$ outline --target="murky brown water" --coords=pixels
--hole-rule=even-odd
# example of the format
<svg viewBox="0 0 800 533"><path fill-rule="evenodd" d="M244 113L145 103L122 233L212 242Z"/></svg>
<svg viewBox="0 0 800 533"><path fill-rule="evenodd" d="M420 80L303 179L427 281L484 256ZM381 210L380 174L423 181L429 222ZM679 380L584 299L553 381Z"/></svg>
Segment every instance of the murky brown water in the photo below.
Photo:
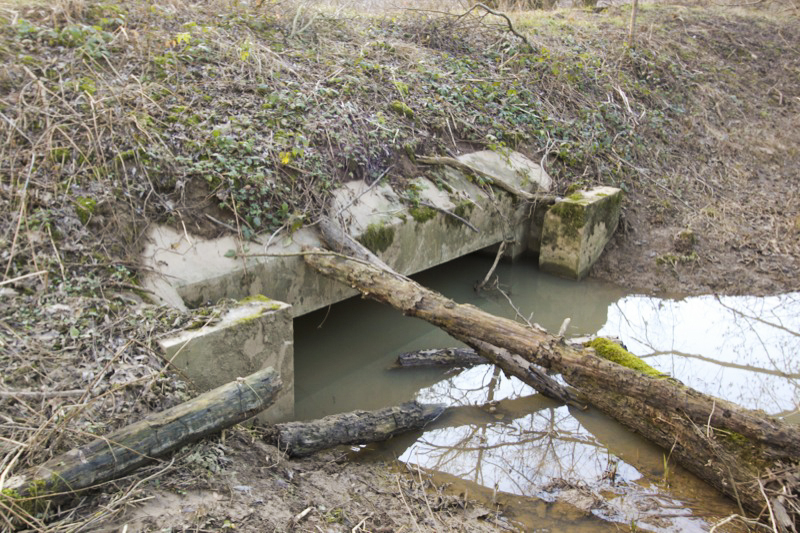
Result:
<svg viewBox="0 0 800 533"><path fill-rule="evenodd" d="M517 379L506 377L487 364L468 369L390 369L395 357L404 351L457 345L446 334L420 320L409 318L381 304L354 299L295 321L297 418L308 419L355 409L375 409L413 399L457 407L425 429L361 451L361 457L392 457L430 472L457 492L467 492L487 504L501 503L526 530L605 531L632 524L652 531L706 531L716 518L737 512L736 506L685 471L666 461L665 453L597 411L580 412L548 400ZM800 419L800 293L765 298L713 296L677 299L632 295L622 288L590 280L575 283L539 273L533 265L523 263L498 267L500 286L524 315L553 332L570 316L569 336L600 334L620 337L631 351L647 358L649 363L697 389L794 420ZM515 317L515 311L499 291L477 294L471 289L490 267L491 259L471 256L416 276L416 280L460 302L474 304L494 314Z"/></svg>

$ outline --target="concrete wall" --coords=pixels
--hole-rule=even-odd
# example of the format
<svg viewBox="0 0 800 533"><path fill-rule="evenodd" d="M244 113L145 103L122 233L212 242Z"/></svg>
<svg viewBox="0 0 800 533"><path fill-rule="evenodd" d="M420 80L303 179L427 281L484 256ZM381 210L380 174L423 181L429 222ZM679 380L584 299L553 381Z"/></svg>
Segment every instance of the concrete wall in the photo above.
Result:
<svg viewBox="0 0 800 533"><path fill-rule="evenodd" d="M201 391L209 390L271 366L279 372L283 386L274 404L258 418L271 423L293 419L294 413L293 322L289 304L259 297L240 303L229 310L213 325L185 331L177 335L160 340L159 344L173 367L187 378Z"/></svg>
<svg viewBox="0 0 800 533"><path fill-rule="evenodd" d="M341 214L351 234L360 239L369 247L375 239L368 238L377 232L386 237L391 234L387 247L373 251L396 270L404 274L413 274L508 239L521 243L510 252L519 255L525 248L530 209L511 195L496 188L479 186L474 177L446 166L436 167L434 179L418 177L402 196L385 183L370 189L363 181L348 183L335 193L331 211ZM164 226L152 228L142 260L153 272L145 278L145 285L167 303L176 307L210 305L223 298L241 298L254 294L263 294L291 304L295 317L355 295L355 290L319 275L306 265L299 254L303 246L321 246L314 228L304 227L291 234L261 235L258 242L239 243L234 235L207 241L189 236L185 232ZM549 189L551 179L537 164L514 152L503 158L494 152L480 152L463 157L465 162L516 188L530 192ZM475 232L449 215L430 209L427 205L454 212L466 219L480 231ZM255 256L237 259L228 257L229 252L243 250Z"/></svg>

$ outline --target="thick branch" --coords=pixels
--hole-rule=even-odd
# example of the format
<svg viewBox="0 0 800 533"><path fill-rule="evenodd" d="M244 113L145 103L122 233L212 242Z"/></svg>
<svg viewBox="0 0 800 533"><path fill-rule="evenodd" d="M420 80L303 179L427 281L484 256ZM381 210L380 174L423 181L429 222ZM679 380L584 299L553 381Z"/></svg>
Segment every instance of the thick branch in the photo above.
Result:
<svg viewBox="0 0 800 533"><path fill-rule="evenodd" d="M400 433L421 428L442 414L445 408L440 405L421 405L414 401L404 404L375 411L357 411L329 416L316 421L306 422L292 422L275 425L265 438L290 456L306 456L321 450L340 445L362 444L386 440Z"/></svg>
<svg viewBox="0 0 800 533"><path fill-rule="evenodd" d="M189 443L222 430L250 418L271 405L281 386L280 377L271 367L209 391L189 401L162 412L154 414L140 421L56 457L18 478L13 487L22 497L39 498L65 493L70 494L115 479Z"/></svg>
<svg viewBox="0 0 800 533"><path fill-rule="evenodd" d="M391 274L371 266L339 257L316 254L305 255L306 262L322 273L358 289L364 295L392 306L409 315L424 319L442 328L458 338L474 337L522 356L528 361L562 374L568 382L579 377L588 377L612 391L618 391L656 408L663 408L665 404L688 416L696 423L736 432L758 441L771 448L775 455L790 458L800 457L800 435L784 423L742 408L728 401L712 397L660 378L648 376L601 358L588 351L580 352L545 332L529 328L511 320L494 316L468 304L458 304L410 280L401 280Z"/></svg>

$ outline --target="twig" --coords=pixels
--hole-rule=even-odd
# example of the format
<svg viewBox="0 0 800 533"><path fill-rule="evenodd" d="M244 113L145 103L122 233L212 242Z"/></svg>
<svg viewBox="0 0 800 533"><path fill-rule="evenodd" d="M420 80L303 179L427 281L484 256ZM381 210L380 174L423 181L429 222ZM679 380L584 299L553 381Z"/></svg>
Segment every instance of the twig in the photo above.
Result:
<svg viewBox="0 0 800 533"><path fill-rule="evenodd" d="M293 516L293 521L296 525L298 523L306 517L313 509L314 508L310 506L305 509L299 513L294 517Z"/></svg>
<svg viewBox="0 0 800 533"><path fill-rule="evenodd" d="M634 43L636 26L636 20L638 12L638 0L633 0L631 14L628 37L629 41L628 45L632 48L634 47Z"/></svg>
<svg viewBox="0 0 800 533"><path fill-rule="evenodd" d="M526 37L516 31L513 26L512 22L506 14L496 11L481 3L477 3L464 13L457 18L457 21L465 17L477 8L481 8L491 14L505 19L508 26L509 31L524 42L533 53L536 53L536 49L532 46Z"/></svg>
<svg viewBox="0 0 800 533"><path fill-rule="evenodd" d="M385 169L366 189L349 201L344 207L340 208L335 217L333 218L337 219L341 216L343 212L359 199L375 187L388 173L388 172L394 168L394 165L391 165Z"/></svg>
<svg viewBox="0 0 800 533"><path fill-rule="evenodd" d="M419 524L410 507L407 501L403 492L402 485L401 487L400 482L399 475L396 480L399 492L402 500L408 512L414 523L416 530L421 533L421 530Z"/></svg>
<svg viewBox="0 0 800 533"><path fill-rule="evenodd" d="M471 230L476 233L480 233L479 229L465 219L451 211L448 210L427 202L419 202L419 205L433 209L443 213L452 217L456 219L464 224Z"/></svg>
<svg viewBox="0 0 800 533"><path fill-rule="evenodd" d="M505 240L500 243L500 245L494 261L490 269L487 273L485 277L475 288L476 291L484 290L483 289L489 281L497 266L505 250L506 246L506 242Z"/></svg>
<svg viewBox="0 0 800 533"><path fill-rule="evenodd" d="M715 409L716 405L716 401L715 400L712 404L712 408L710 413L708 419L706 427L706 437L710 439L712 431L711 422Z"/></svg>
<svg viewBox="0 0 800 533"><path fill-rule="evenodd" d="M764 489L761 479L757 479L759 489L763 497L764 497L767 509L769 512L770 521L773 529L776 533L780 531L777 526L772 506L768 497Z"/></svg>
<svg viewBox="0 0 800 533"><path fill-rule="evenodd" d="M17 398L44 399L63 397L69 397L82 396L86 390L80 389L81 390L45 391L32 391L28 390L24 391L18 391L0 390L0 398Z"/></svg>
<svg viewBox="0 0 800 533"><path fill-rule="evenodd" d="M237 232L239 239L239 246L244 252L244 247L243 242L244 240L239 221L239 217L234 196L231 194L230 196L234 213L234 219L236 223ZM246 260L243 259L242 262L245 275L247 276L248 273Z"/></svg>
<svg viewBox="0 0 800 533"><path fill-rule="evenodd" d="M560 327L557 336L558 337L563 339L565 333L571 321L571 317L566 317L568 318L565 318Z"/></svg>
<svg viewBox="0 0 800 533"><path fill-rule="evenodd" d="M231 225L220 220L207 213L205 215L208 219L217 224L231 231L236 233L237 229Z"/></svg>
<svg viewBox="0 0 800 533"><path fill-rule="evenodd" d="M11 246L8 263L3 277L7 277L14 259L15 251L21 225L23 219L27 201L27 191L36 157L34 153L31 158L26 178L20 197L20 206L18 218Z"/></svg>
<svg viewBox="0 0 800 533"><path fill-rule="evenodd" d="M2 286L10 284L29 278L45 274L49 271L46 270L43 270L31 273L30 273L0 282L0 286Z"/></svg>

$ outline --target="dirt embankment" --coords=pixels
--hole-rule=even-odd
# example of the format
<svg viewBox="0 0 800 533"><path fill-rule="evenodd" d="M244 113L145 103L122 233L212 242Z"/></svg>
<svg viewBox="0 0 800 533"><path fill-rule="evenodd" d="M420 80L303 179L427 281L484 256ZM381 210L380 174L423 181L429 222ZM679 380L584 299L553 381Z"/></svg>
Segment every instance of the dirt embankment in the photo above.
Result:
<svg viewBox="0 0 800 533"><path fill-rule="evenodd" d="M625 46L628 8L519 14L511 18L531 47L508 32L504 20L477 14L464 18L426 11L368 15L271 3L191 6L178 0L153 4L120 0L110 2L0 3L0 209L0 267L0 363L3 367L0 429L3 477L186 397L192 388L167 370L154 343L160 334L213 319L215 311L183 314L146 305L137 286L137 252L147 225L161 221L205 237L233 231L243 236L311 222L334 186L349 179L372 180L388 169L391 182L413 204L416 196L405 180L424 173L414 156L455 154L474 149L516 149L545 164L563 194L570 186L615 185L628 191L624 225L591 274L643 289L679 292L769 293L798 289L800 248L800 35L795 15L703 7L643 6L636 48ZM174 517L176 527L286 529L289 519L312 507L297 529L398 530L436 522L444 529L478 531L496 516L453 497L430 498L407 479L364 466L342 465L326 457L295 464L249 442L247 430L186 448L175 459L103 488L76 506L27 518L31 528L94 529L124 518L129 505L160 487L179 494L194 488L217 492L212 506L190 504ZM247 504L228 505L240 495L248 496Z"/></svg>

